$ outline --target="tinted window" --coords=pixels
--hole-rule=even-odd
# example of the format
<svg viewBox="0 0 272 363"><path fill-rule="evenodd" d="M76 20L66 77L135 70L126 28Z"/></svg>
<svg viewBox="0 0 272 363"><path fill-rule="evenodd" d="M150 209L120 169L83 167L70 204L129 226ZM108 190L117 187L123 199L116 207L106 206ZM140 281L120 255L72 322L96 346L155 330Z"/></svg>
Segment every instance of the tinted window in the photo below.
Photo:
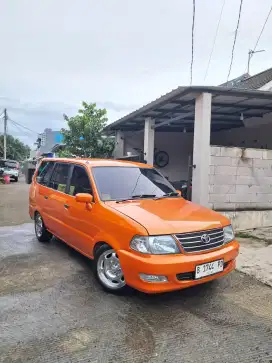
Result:
<svg viewBox="0 0 272 363"><path fill-rule="evenodd" d="M73 171L69 190L69 194L74 196L78 193L87 193L92 194L92 190L89 178L86 171L83 167L75 165Z"/></svg>
<svg viewBox="0 0 272 363"><path fill-rule="evenodd" d="M42 162L41 165L38 170L37 177L36 181L40 184L43 185L48 185L53 168L54 164L53 162L45 161L47 162Z"/></svg>
<svg viewBox="0 0 272 363"><path fill-rule="evenodd" d="M92 169L101 200L111 200L130 199L134 196L146 195L152 195L158 197L171 192L175 192L175 190L167 180L159 173L155 169L132 167L95 167Z"/></svg>
<svg viewBox="0 0 272 363"><path fill-rule="evenodd" d="M64 193L66 188L70 166L70 164L61 163L57 163L52 174L49 184L49 187L53 189L57 190Z"/></svg>

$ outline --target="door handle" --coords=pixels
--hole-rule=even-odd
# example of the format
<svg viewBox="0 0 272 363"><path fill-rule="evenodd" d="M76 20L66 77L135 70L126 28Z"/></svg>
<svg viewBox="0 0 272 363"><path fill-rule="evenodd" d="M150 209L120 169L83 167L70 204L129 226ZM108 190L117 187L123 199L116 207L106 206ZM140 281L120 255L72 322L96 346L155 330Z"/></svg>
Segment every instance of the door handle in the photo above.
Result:
<svg viewBox="0 0 272 363"><path fill-rule="evenodd" d="M45 198L47 201L48 197L49 196L44 196L44 200Z"/></svg>
<svg viewBox="0 0 272 363"><path fill-rule="evenodd" d="M70 206L68 204L64 204L64 208L67 209L69 209Z"/></svg>

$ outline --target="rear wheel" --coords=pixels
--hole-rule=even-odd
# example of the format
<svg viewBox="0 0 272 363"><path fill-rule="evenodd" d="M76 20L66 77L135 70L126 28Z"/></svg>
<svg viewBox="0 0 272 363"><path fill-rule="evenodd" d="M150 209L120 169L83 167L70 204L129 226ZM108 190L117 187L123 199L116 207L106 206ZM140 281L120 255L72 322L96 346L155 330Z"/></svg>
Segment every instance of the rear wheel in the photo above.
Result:
<svg viewBox="0 0 272 363"><path fill-rule="evenodd" d="M35 215L35 233L38 240L38 241L43 242L47 242L51 240L52 236L52 234L48 231L44 225L43 220L40 214L37 212Z"/></svg>
<svg viewBox="0 0 272 363"><path fill-rule="evenodd" d="M106 291L114 293L120 293L126 290L127 285L126 284L123 273L120 263L118 255L114 249L112 249L108 244L104 244L96 250L95 255L94 263L95 273L97 278L99 282Z"/></svg>

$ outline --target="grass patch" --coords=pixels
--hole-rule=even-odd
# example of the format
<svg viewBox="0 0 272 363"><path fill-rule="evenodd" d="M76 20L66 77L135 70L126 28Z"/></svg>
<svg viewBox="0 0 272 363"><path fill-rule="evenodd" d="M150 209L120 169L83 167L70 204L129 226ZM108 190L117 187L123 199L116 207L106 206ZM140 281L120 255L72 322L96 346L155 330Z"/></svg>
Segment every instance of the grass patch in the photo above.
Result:
<svg viewBox="0 0 272 363"><path fill-rule="evenodd" d="M255 238L253 235L250 234L246 232L237 232L236 235L236 237L241 238ZM258 238L256 238L256 239L260 239Z"/></svg>

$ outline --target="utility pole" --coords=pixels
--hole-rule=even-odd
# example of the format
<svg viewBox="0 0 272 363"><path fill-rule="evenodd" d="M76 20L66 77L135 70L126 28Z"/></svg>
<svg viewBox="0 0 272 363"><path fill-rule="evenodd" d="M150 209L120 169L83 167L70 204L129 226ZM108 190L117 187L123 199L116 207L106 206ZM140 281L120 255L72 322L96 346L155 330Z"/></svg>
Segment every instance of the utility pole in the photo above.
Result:
<svg viewBox="0 0 272 363"><path fill-rule="evenodd" d="M7 111L5 107L4 112L4 159L6 159L7 155L7 122L8 118L7 115Z"/></svg>
<svg viewBox="0 0 272 363"><path fill-rule="evenodd" d="M249 72L250 68L250 63L251 59L255 53L258 53L266 51L264 50L256 50L258 51L252 50L250 49L248 53L248 62L247 73L250 74Z"/></svg>

